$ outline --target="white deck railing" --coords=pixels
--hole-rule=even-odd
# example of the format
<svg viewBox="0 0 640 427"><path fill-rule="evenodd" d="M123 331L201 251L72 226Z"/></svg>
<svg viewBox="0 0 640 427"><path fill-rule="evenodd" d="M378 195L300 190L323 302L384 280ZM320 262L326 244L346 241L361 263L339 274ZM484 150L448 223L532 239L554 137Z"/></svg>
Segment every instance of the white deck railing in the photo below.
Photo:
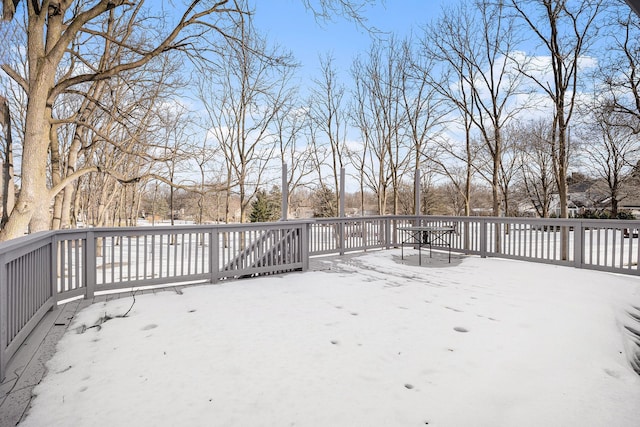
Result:
<svg viewBox="0 0 640 427"><path fill-rule="evenodd" d="M61 301L73 298L92 298L96 293L170 284L199 282L212 283L234 278L308 269L310 256L351 252L397 247L403 238L398 227L410 225L454 226L456 231L451 237L451 249L455 252L557 264L640 276L638 262L640 247L637 233L640 221L501 218L488 217L374 216L351 218L337 218L257 224L207 225L64 230L40 233L0 244L0 378L4 378L5 365L47 312Z"/></svg>

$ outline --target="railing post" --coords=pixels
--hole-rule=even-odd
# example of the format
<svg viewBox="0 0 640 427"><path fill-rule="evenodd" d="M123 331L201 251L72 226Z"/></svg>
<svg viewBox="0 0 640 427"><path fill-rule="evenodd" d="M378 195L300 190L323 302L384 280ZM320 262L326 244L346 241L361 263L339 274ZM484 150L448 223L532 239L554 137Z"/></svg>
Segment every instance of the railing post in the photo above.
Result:
<svg viewBox="0 0 640 427"><path fill-rule="evenodd" d="M390 249L392 247L391 236L391 227L392 223L391 218L387 217L383 218L384 228L384 242L386 249Z"/></svg>
<svg viewBox="0 0 640 427"><path fill-rule="evenodd" d="M420 169L417 168L415 172L414 181L414 212L417 217L421 214L421 193L420 189L421 175Z"/></svg>
<svg viewBox="0 0 640 427"><path fill-rule="evenodd" d="M50 243L51 247L51 265L50 272L51 294L54 304L54 308L57 304L58 298L58 270L59 266L58 257L58 243L56 234L52 235Z"/></svg>
<svg viewBox="0 0 640 427"><path fill-rule="evenodd" d="M310 237L311 223L307 222L300 225L301 245L302 269L302 271L308 271L310 263L310 247L309 249L310 241Z"/></svg>
<svg viewBox="0 0 640 427"><path fill-rule="evenodd" d="M282 165L282 174L281 207L281 220L284 221L288 220L288 204L289 196L288 179L287 164L283 162Z"/></svg>
<svg viewBox="0 0 640 427"><path fill-rule="evenodd" d="M97 263L96 262L96 240L94 231L87 231L85 239L85 260L84 264L85 270L85 299L91 299L95 296Z"/></svg>
<svg viewBox="0 0 640 427"><path fill-rule="evenodd" d="M7 271L5 259L5 255L1 253L0 258L0 382L4 380L7 360L5 358L8 342L8 308Z"/></svg>
<svg viewBox="0 0 640 427"><path fill-rule="evenodd" d="M220 269L219 262L219 231L218 227L214 227L209 234L210 245L209 256L210 280L213 284L217 283L219 279L219 273Z"/></svg>
<svg viewBox="0 0 640 427"><path fill-rule="evenodd" d="M345 180L346 182L345 176L346 172L344 167L340 168L339 199L339 216L342 220L345 216L345 195L346 194L345 189Z"/></svg>
<svg viewBox="0 0 640 427"><path fill-rule="evenodd" d="M574 267L578 268L582 268L584 261L584 245L583 230L584 230L582 221L576 221L573 226L574 239L573 241L574 245L573 252L573 263Z"/></svg>
<svg viewBox="0 0 640 427"><path fill-rule="evenodd" d="M480 255L483 259L487 257L488 247L487 248L488 242L488 221L484 220L485 219L480 219Z"/></svg>

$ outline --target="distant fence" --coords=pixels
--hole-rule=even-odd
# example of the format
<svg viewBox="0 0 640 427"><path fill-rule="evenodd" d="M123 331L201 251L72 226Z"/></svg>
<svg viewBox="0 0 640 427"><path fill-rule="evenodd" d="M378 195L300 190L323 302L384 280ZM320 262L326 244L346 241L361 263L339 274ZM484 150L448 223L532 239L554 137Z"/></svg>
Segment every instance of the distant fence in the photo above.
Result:
<svg viewBox="0 0 640 427"><path fill-rule="evenodd" d="M61 301L78 297L91 298L97 293L160 285L197 282L214 283L227 279L308 269L310 256L314 256L397 247L404 237L398 227L413 225L454 226L456 231L452 236L451 247L453 251L485 257L500 257L571 266L640 276L638 262L640 247L638 236L639 221L412 216L373 216L367 217L323 219L257 224L211 225L85 229L44 232L0 244L0 378L4 378L6 364L48 311Z"/></svg>

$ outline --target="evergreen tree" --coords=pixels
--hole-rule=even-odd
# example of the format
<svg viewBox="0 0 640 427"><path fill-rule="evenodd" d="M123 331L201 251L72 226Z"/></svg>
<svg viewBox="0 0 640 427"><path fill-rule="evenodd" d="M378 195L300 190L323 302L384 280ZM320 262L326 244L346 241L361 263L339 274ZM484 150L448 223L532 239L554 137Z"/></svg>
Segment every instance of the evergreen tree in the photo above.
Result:
<svg viewBox="0 0 640 427"><path fill-rule="evenodd" d="M256 199L252 203L252 210L249 217L250 222L266 222L278 220L278 212L277 205L274 201L272 196L270 198L264 190L259 190L256 195Z"/></svg>
<svg viewBox="0 0 640 427"><path fill-rule="evenodd" d="M335 192L330 188L324 185L313 193L313 205L314 217L325 218L338 217L338 209Z"/></svg>

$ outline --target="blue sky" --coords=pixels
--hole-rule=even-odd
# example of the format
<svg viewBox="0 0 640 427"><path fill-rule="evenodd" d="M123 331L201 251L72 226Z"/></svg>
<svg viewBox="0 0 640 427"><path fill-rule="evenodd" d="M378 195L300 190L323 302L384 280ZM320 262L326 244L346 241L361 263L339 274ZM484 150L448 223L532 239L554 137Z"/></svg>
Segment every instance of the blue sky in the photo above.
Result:
<svg viewBox="0 0 640 427"><path fill-rule="evenodd" d="M352 59L356 53L366 51L371 41L370 35L364 30L345 18L336 17L333 22L318 23L311 12L305 9L302 0L268 0L270 1L255 1L255 23L259 30L268 36L268 40L290 50L302 66L299 72L301 77L318 74L319 54L332 53L339 72L344 77L348 74ZM394 33L399 36L408 35L411 31L420 32L420 26L439 16L441 5L452 2L445 0L387 0L383 5L381 1L374 7L368 8L365 14L370 25L385 32Z"/></svg>

